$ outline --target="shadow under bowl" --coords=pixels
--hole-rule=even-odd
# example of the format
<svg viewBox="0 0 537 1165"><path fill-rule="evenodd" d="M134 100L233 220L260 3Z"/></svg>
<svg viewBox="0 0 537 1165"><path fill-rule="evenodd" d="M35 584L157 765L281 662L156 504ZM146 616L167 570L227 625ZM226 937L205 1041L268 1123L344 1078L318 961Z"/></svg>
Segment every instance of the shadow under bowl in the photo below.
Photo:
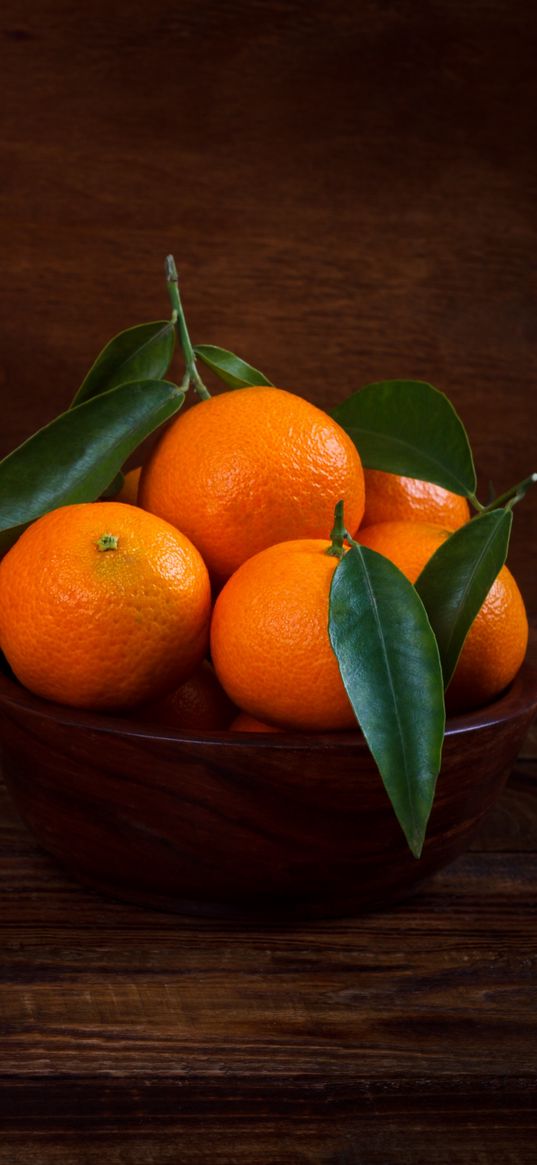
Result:
<svg viewBox="0 0 537 1165"><path fill-rule="evenodd" d="M21 817L40 844L84 882L108 894L145 905L194 915L256 921L342 916L381 906L403 897L424 878L453 860L470 842L484 815L500 794L537 707L537 673L525 664L509 689L493 705L448 721L440 776L421 860L411 856L366 743L359 732L306 735L293 734L181 733L140 725L131 720L60 706L37 698L0 670L0 738L5 779Z"/></svg>

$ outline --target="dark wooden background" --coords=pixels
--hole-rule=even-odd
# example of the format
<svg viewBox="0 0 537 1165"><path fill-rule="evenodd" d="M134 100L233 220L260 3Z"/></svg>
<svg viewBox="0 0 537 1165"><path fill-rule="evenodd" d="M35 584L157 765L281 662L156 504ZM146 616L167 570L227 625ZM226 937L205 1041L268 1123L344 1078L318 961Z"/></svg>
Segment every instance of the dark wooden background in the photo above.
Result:
<svg viewBox="0 0 537 1165"><path fill-rule="evenodd" d="M423 377L448 393L468 426L485 494L489 478L500 491L535 468L537 168L535 158L537 23L535 5L498 0L426 0L413 6L390 0L200 0L75 4L70 0L5 0L2 11L2 100L0 452L6 452L66 404L97 351L115 331L168 312L162 261L169 250L177 257L193 337L233 348L284 386L327 406L374 378ZM331 1165L530 1162L535 1145L535 784L528 761L476 849L409 905L370 919L243 935L108 904L80 891L41 856L5 805L0 843L4 948L0 1008L4 1045L0 1107L8 1130L0 1145L1 1165L69 1165L100 1160L137 1165L188 1160L250 1165L321 1161ZM537 606L534 496L517 508L510 562L534 614Z"/></svg>
<svg viewBox="0 0 537 1165"><path fill-rule="evenodd" d="M415 6L383 0L234 0L73 4L68 0L7 0L3 7L2 228L2 453L65 405L99 348L116 330L168 312L162 258L172 250L180 267L192 333L196 341L220 343L247 357L274 380L326 406L373 379L407 375L427 379L449 394L471 432L484 495L490 478L499 492L535 468L537 330L535 121L537 26L534 5L503 0L427 0ZM534 496L516 514L511 563L533 610L537 561L530 551L537 504Z"/></svg>

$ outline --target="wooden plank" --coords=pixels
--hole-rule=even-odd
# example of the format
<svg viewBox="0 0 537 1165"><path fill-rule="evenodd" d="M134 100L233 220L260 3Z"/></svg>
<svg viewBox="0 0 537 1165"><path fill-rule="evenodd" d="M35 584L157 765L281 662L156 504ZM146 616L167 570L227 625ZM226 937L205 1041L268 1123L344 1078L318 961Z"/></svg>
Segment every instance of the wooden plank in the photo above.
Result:
<svg viewBox="0 0 537 1165"><path fill-rule="evenodd" d="M1 454L66 405L98 349L116 330L167 312L161 260L170 249L177 255L193 338L233 348L279 383L326 407L370 380L402 375L426 378L447 392L465 420L475 449L483 495L491 478L499 491L531 471L535 374L535 7L485 0L471 7L430 0L411 11L378 3L186 0L178 6L133 1L127 13L100 0L81 9L65 0L5 0L1 65L6 97L0 114L5 178L0 192L3 314L0 354ZM354 918L267 929L188 920L108 900L80 887L36 847L0 787L0 1165L175 1165L176 1161L225 1165L453 1165L523 1165L536 1159L536 1080L537 736L534 728L509 786L469 852L395 909ZM536 493L517 508L510 561L532 612L537 608Z"/></svg>

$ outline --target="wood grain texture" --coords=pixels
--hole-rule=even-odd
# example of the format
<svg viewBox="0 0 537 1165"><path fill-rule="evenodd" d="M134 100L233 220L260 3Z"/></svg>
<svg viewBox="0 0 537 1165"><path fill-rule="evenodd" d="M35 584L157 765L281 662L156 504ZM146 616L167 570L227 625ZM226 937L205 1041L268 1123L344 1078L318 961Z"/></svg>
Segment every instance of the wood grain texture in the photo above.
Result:
<svg viewBox="0 0 537 1165"><path fill-rule="evenodd" d="M167 310L161 263L166 252L176 252L194 339L232 347L278 382L326 406L371 380L404 375L426 378L449 394L467 424L476 452L483 495L491 478L499 491L534 469L536 353L535 199L537 183L533 122L537 20L535 6L487 0L462 7L456 0L427 0L409 17L407 6L370 0L357 6L346 1L184 0L176 6L130 0L127 11L98 0L82 12L66 0L7 0L3 8L3 78L6 91L1 124L5 171L0 207L3 237L1 379L4 404L0 449L5 452L67 403L97 351L114 332ZM519 506L510 561L534 612L537 604L534 530L536 497Z"/></svg>
<svg viewBox="0 0 537 1165"><path fill-rule="evenodd" d="M233 927L140 910L82 891L36 848L3 795L0 810L0 900L2 927L0 1118L0 1162L57 1165L97 1161L104 1154L110 1162L214 1161L219 1165L295 1162L371 1163L531 1162L536 1131L536 941L532 920L537 904L537 770L523 763L471 852L438 876L402 907L359 918L281 928Z"/></svg>
<svg viewBox="0 0 537 1165"><path fill-rule="evenodd" d="M537 672L526 664L505 694L487 708L447 721L440 774L420 862L412 857L362 733L302 734L182 734L125 719L58 706L35 697L0 670L0 750L6 782L20 814L38 841L85 882L128 900L192 914L243 920L285 921L338 916L395 901L467 848L485 814L498 798L537 710Z"/></svg>
<svg viewBox="0 0 537 1165"><path fill-rule="evenodd" d="M536 7L499 0L425 0L419 5L349 0L190 0L77 7L66 0L6 0L2 8L1 237L0 454L7 451L66 404L101 344L125 325L161 316L166 306L160 264L171 249L180 265L194 339L231 347L279 382L326 406L369 380L401 375L424 377L448 393L468 425L484 494L490 477L499 491L534 468L536 352L535 105ZM189 921L116 903L82 890L37 849L2 793L0 805L0 1165L173 1165L177 1162L254 1165L530 1165L536 1144L536 961L537 811L535 730L511 783L468 853L402 906L363 918L268 929ZM534 496L516 514L510 561L532 611L537 609Z"/></svg>

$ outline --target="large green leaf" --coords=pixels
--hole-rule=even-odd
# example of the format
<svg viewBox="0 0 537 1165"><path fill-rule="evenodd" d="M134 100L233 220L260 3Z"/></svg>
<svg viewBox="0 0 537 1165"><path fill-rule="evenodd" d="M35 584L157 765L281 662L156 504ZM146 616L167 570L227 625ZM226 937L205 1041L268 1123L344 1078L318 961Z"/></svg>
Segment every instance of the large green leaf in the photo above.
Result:
<svg viewBox="0 0 537 1165"><path fill-rule="evenodd" d="M442 675L438 648L423 605L413 586L389 560L368 548L353 544L334 572L330 596L329 634L346 690L361 728L380 771L384 784L413 854L420 856L440 765L445 721Z"/></svg>
<svg viewBox="0 0 537 1165"><path fill-rule="evenodd" d="M438 549L423 569L415 585L426 609L438 643L446 688L451 679L467 634L507 556L513 513L502 509L478 516L452 534Z"/></svg>
<svg viewBox="0 0 537 1165"><path fill-rule="evenodd" d="M174 349L175 339L175 329L172 321L156 321L127 329L114 337L100 353L73 399L72 407L123 383L147 380L160 380L165 376L170 364Z"/></svg>
<svg viewBox="0 0 537 1165"><path fill-rule="evenodd" d="M352 438L366 467L390 472L433 482L463 496L475 495L476 478L472 455L467 435L460 419L445 395L426 382L401 380L393 380L370 384L333 409L333 416Z"/></svg>
<svg viewBox="0 0 537 1165"><path fill-rule="evenodd" d="M52 509L71 503L93 501L106 490L127 458L142 440L180 408L185 394L172 383L160 380L147 380L118 386L60 415L0 462L0 551L14 542L27 524Z"/></svg>
<svg viewBox="0 0 537 1165"><path fill-rule="evenodd" d="M228 351L213 345L196 345L194 349L195 355L225 383L230 387L235 388L264 385L273 387L271 382L260 372L232 353Z"/></svg>

